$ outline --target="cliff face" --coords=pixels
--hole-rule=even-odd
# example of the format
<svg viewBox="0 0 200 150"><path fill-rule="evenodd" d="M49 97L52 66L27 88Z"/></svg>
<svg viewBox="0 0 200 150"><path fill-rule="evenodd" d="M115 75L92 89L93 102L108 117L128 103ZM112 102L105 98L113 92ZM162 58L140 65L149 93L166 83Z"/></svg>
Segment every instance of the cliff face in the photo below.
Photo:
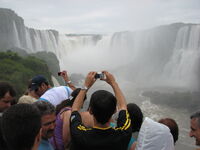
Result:
<svg viewBox="0 0 200 150"><path fill-rule="evenodd" d="M4 9L0 8L0 41L0 50L8 49L16 46L19 45L19 40L21 40L16 37L17 35L15 33L15 28L17 31L17 27L18 29L20 34L24 33L23 34L24 36L25 32L25 28L24 24L23 19L15 14L14 11L8 9Z"/></svg>
<svg viewBox="0 0 200 150"><path fill-rule="evenodd" d="M0 51L6 51L8 50L13 51L19 53L20 56L26 56L31 53L35 56L44 60L47 64L51 73L61 82L61 81L57 76L57 72L60 71L60 68L58 59L56 55L57 54L57 50L59 50L59 34L57 31L53 30L37 30L29 28L24 25L24 20L20 17L13 11L9 9L6 9L0 8ZM53 61L53 66L52 64Z"/></svg>
<svg viewBox="0 0 200 150"><path fill-rule="evenodd" d="M41 51L47 51L54 52L56 55L56 50L58 49L59 45L58 32L54 30L37 30L30 28L26 27L24 24L24 20L20 17L13 11L9 9L0 8L0 50L11 49L9 48L18 47L24 49L26 49L28 53L36 52Z"/></svg>

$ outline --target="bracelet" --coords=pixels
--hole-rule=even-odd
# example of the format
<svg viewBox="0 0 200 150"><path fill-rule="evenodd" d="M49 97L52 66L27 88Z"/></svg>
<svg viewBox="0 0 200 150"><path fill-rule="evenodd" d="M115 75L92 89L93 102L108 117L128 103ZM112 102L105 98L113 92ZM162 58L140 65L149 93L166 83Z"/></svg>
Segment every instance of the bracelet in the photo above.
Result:
<svg viewBox="0 0 200 150"><path fill-rule="evenodd" d="M66 81L66 84L70 84L71 83L70 79L69 81Z"/></svg>
<svg viewBox="0 0 200 150"><path fill-rule="evenodd" d="M82 85L81 90L86 90L87 92L88 88L89 87L84 86L83 87Z"/></svg>

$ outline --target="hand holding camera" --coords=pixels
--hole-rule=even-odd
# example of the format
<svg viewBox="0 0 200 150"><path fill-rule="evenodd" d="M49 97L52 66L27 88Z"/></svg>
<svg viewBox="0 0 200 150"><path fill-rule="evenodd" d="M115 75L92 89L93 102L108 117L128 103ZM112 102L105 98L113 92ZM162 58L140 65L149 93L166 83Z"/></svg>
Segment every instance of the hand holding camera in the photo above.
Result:
<svg viewBox="0 0 200 150"><path fill-rule="evenodd" d="M63 72L58 72L58 76L61 76L61 73Z"/></svg>
<svg viewBox="0 0 200 150"><path fill-rule="evenodd" d="M95 75L95 79L100 79L101 80L105 79L105 74L102 72L97 72Z"/></svg>
<svg viewBox="0 0 200 150"><path fill-rule="evenodd" d="M58 76L60 76L66 81L64 82L69 82L70 81L68 76L67 71L63 70L65 71L59 72L58 71Z"/></svg>
<svg viewBox="0 0 200 150"><path fill-rule="evenodd" d="M104 76L105 76L107 77L101 80L103 80L107 82L108 84L113 85L115 83L116 83L114 76L110 73L106 71L103 71Z"/></svg>

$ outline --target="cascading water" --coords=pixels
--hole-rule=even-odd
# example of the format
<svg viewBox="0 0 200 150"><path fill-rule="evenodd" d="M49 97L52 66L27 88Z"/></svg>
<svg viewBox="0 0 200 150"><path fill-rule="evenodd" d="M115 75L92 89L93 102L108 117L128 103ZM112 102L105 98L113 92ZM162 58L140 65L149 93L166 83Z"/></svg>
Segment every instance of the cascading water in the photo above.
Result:
<svg viewBox="0 0 200 150"><path fill-rule="evenodd" d="M14 21L13 23L13 36L14 34L13 39L14 44L16 47L20 47L21 46L20 41L18 35L18 31L16 27L16 23Z"/></svg>
<svg viewBox="0 0 200 150"><path fill-rule="evenodd" d="M169 61L165 66L163 74L163 76L168 77L169 81L171 81L171 83L186 87L187 87L191 90L198 90L199 88L199 79L200 51L200 25L194 25L190 27L186 26L181 28L178 32L172 57L171 57Z"/></svg>
<svg viewBox="0 0 200 150"><path fill-rule="evenodd" d="M199 86L199 77L198 79L199 71L198 69L200 64L199 61L200 53L199 55L200 43L200 32L199 25L194 25L190 26L183 26L174 31L170 31L174 33L169 36L170 33L165 29L155 30L156 29L137 32L124 32L116 33L110 36L103 36L96 41L93 40L94 36L66 36L65 42L67 46L68 55L65 56L63 61L66 66L62 66L63 70L65 67L76 72L86 72L90 70L97 70L106 69L117 70L126 77L132 74L133 76L128 78L138 84L145 84L149 86L170 86L181 87L192 90L198 90Z"/></svg>
<svg viewBox="0 0 200 150"><path fill-rule="evenodd" d="M61 68L70 70L73 72L85 73L91 70L114 70L122 77L140 86L170 86L183 87L192 90L199 90L199 62L200 56L199 52L200 46L200 25L174 24L176 25L163 26L144 31L128 32L119 32L112 35L59 35L58 31L50 30L37 30L28 28L24 26L23 21L15 20L12 23L12 43L8 46L17 47L27 50L28 53L32 53L40 51L54 52L59 59ZM130 76L131 73L134 76Z"/></svg>

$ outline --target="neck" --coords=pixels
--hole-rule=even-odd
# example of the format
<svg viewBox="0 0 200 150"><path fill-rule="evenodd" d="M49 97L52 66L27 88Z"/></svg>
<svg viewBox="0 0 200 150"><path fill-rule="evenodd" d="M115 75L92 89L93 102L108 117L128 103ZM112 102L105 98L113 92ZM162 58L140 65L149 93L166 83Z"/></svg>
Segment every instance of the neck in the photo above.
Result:
<svg viewBox="0 0 200 150"><path fill-rule="evenodd" d="M110 126L110 121L111 121L110 119L107 123L103 124L102 124L98 122L97 121L94 117L93 120L94 118L94 127L105 128L111 127Z"/></svg>

